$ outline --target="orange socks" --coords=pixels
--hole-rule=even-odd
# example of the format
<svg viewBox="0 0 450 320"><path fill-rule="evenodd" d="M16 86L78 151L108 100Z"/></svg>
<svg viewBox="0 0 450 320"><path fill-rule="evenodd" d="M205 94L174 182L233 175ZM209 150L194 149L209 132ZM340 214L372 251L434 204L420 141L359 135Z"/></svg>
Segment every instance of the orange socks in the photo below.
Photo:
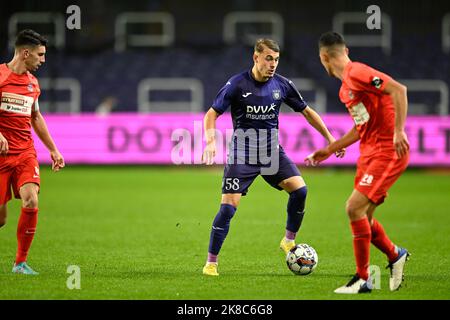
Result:
<svg viewBox="0 0 450 320"><path fill-rule="evenodd" d="M370 252L371 234L371 226L366 216L365 218L355 221L351 221L351 226L353 237L353 243L354 253L356 261L357 270L356 271L361 279L367 280L369 275L368 272Z"/></svg>
<svg viewBox="0 0 450 320"><path fill-rule="evenodd" d="M18 224L17 233L18 247L16 257L16 264L26 261L29 249L33 240L36 230L38 211L38 209L22 208L21 213Z"/></svg>
<svg viewBox="0 0 450 320"><path fill-rule="evenodd" d="M372 238L371 243L388 256L389 261L393 261L397 258L398 254L396 251L396 247L388 237L385 232L383 226L376 220L372 218L372 227L371 225Z"/></svg>

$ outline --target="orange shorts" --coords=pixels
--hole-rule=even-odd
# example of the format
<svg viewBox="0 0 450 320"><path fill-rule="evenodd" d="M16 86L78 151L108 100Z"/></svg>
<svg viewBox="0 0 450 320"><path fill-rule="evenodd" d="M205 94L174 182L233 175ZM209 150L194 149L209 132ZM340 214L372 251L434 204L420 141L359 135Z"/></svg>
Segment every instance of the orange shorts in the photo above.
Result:
<svg viewBox="0 0 450 320"><path fill-rule="evenodd" d="M390 188L406 169L409 161L409 154L399 159L394 151L387 154L379 154L372 156L362 156L358 159L357 168L354 184L354 188L366 196L374 203L378 205L384 202L385 197L387 197L389 188Z"/></svg>
<svg viewBox="0 0 450 320"><path fill-rule="evenodd" d="M35 149L18 154L8 155L0 155L0 206L6 203L12 198L11 187L14 193L15 198L19 199L20 197L19 191L22 186L27 183L34 183L40 186L39 166L36 154Z"/></svg>

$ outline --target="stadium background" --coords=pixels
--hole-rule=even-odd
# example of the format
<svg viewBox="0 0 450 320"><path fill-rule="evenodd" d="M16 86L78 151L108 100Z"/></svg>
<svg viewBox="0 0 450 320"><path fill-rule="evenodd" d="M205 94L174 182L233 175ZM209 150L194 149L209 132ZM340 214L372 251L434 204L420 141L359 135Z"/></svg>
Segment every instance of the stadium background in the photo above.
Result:
<svg viewBox="0 0 450 320"><path fill-rule="evenodd" d="M450 3L433 1L276 1L154 1L26 1L0 4L1 54L4 63L13 55L9 43L14 32L28 27L48 36L52 44L48 49L46 63L37 73L43 90L40 100L41 110L58 145L67 161L66 171L54 176L45 164L49 161L47 153L37 141L42 177L40 229L30 257L42 271L41 280L18 281L8 275L14 247L18 202L11 202L9 224L1 230L1 298L24 298L227 299L332 299L331 290L343 281L342 272L351 273L353 261L343 205L351 189L355 156L324 169L306 169L300 160L324 141L308 137L311 132L296 131L290 154L301 168L310 187L309 205L316 217L306 218L303 239L318 247L323 271L300 284L290 278L280 256L273 253L283 228L285 199L258 180L240 209L223 254L222 272L232 276L212 285L198 276L204 260L211 222L219 201L221 167L175 166L170 156L174 143L170 139L174 129L184 128L193 133L193 120L200 121L217 92L230 76L251 66L252 43L258 35L272 36L280 42L282 51L279 73L293 79L304 96L340 134L352 122L337 97L339 82L328 77L320 64L317 51L317 40L320 34L336 27L338 13L348 12L341 17L345 23L349 12L359 13L359 21L345 24L344 35L348 40L353 35L362 36L349 46L352 59L364 62L399 79L407 80L408 88L411 144L417 160L393 189L393 201L389 201L381 219L396 236L414 248L419 260L426 261L429 245L440 245L432 256L446 264L440 255L448 251L448 208L450 153L449 87L450 83ZM412 272L416 285L394 297L402 299L449 298L448 268L434 267L437 275L429 277L418 265ZM66 267L71 264L80 265L84 289L71 291L66 288ZM367 6L377 4L383 13L381 30L368 30L365 23ZM75 3L81 10L81 30L66 29L67 8ZM289 139L299 116L284 108L280 125L288 128L285 139ZM254 252L240 245L256 240L261 244L253 261L248 258ZM385 287L375 298L392 299ZM263 226L271 234L263 237L254 228ZM192 145L197 152L187 163L198 164L198 146ZM223 128L231 128L230 120L224 116ZM375 263L384 264L382 256L374 254ZM180 266L173 266L173 259L186 261ZM300 115L298 127L308 128ZM133 19L140 19L151 23L132 23ZM423 294L423 287L435 290ZM253 284L256 276L261 286Z"/></svg>

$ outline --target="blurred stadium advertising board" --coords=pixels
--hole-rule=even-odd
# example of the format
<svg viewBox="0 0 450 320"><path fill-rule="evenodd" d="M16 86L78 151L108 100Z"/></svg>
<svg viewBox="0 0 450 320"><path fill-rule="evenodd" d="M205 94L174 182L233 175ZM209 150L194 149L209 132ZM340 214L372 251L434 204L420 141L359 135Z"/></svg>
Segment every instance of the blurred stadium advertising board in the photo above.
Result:
<svg viewBox="0 0 450 320"><path fill-rule="evenodd" d="M72 115L45 115L49 129L68 165L73 164L163 164L188 165L201 163L201 153L204 146L203 131L203 114L133 114L114 114L107 116L100 116L92 114ZM450 167L450 117L426 116L409 116L406 127L411 147L410 166L441 166ZM280 119L280 143L291 159L301 166L305 157L316 149L325 145L325 141L299 114L281 114ZM232 132L231 116L227 112L217 120L217 128L221 131L216 159L217 164L223 164L225 160L227 142ZM339 115L323 115L324 121L335 136L340 137L354 125L351 117L345 114ZM333 156L321 165L355 165L358 155L358 144L349 147L345 159L338 159ZM50 163L50 157L42 143L34 136L39 160L43 163Z"/></svg>

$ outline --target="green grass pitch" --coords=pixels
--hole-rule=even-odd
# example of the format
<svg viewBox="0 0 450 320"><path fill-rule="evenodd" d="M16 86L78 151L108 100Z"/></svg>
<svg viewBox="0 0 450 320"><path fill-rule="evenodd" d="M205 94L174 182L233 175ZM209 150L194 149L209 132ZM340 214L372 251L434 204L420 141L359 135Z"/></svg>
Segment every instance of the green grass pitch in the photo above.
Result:
<svg viewBox="0 0 450 320"><path fill-rule="evenodd" d="M304 169L303 174L309 188L307 212L297 241L311 244L318 252L319 264L314 273L308 276L295 276L287 269L282 252L277 248L285 227L287 194L274 190L259 177L243 199L231 224L230 232L221 252L219 268L220 277L204 277L201 272L206 257L211 223L219 207L222 168L154 167L68 167L56 175L43 166L38 229L29 257L29 264L41 274L35 277L11 274L11 270L16 248L16 230L20 201L10 201L8 222L0 231L0 299L218 299L450 299L450 210L450 176L446 173L438 173L410 170L405 173L391 190L385 204L380 207L376 215L393 241L409 249L413 255L406 267L406 282L399 292L389 292L385 257L372 246L371 264L381 267L381 288L368 295L348 296L334 295L333 290L349 280L354 271L354 261L349 223L344 209L346 200L353 187L353 170L322 169ZM66 269L71 265L79 266L81 289L69 290L66 284L70 275Z"/></svg>

